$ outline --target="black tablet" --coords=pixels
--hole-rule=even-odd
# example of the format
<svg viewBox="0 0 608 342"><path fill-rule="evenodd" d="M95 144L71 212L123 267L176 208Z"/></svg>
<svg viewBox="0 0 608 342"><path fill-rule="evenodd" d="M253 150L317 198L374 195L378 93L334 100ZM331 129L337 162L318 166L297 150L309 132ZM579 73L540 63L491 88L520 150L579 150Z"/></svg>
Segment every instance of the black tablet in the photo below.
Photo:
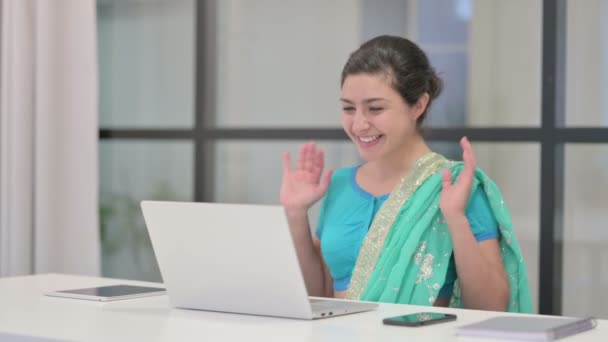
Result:
<svg viewBox="0 0 608 342"><path fill-rule="evenodd" d="M149 287L128 285L120 284L122 285L116 285L66 290L56 291L45 294L49 296L89 300L98 301L109 301L145 297L149 296L162 295L166 293L164 288Z"/></svg>

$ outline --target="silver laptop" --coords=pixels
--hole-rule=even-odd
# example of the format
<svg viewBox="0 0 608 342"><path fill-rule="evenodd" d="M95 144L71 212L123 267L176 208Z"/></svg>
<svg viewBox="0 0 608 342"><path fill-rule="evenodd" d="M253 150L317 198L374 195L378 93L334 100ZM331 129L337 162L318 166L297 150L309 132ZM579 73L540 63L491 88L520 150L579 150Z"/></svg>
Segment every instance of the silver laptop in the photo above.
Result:
<svg viewBox="0 0 608 342"><path fill-rule="evenodd" d="M282 206L178 202L142 201L141 205L152 244L170 301L174 307L192 309L305 319L315 319L372 310L378 306L374 303L329 299L309 299L285 215Z"/></svg>

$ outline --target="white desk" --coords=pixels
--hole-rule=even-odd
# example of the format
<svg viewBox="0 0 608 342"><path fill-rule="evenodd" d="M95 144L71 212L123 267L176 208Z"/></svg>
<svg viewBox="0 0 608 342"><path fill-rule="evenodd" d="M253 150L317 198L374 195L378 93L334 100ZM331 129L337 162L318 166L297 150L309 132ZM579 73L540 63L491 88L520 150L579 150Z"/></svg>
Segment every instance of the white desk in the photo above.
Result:
<svg viewBox="0 0 608 342"><path fill-rule="evenodd" d="M42 294L54 290L124 283L155 286L159 284L90 277L48 274L22 277L0 278L0 340L34 341L39 339L18 337L22 335L41 337L48 341L67 340L104 341L330 341L400 341L469 341L480 342L489 340L477 338L463 338L455 335L456 327L505 313L433 308L433 310L458 314L458 320L452 322L416 328L386 326L381 323L382 318L421 311L428 311L428 307L382 304L377 311L310 321L219 313L190 310L171 309L167 296L160 296L104 303L88 301L47 297ZM572 342L595 341L608 341L608 321L600 320L596 329L565 339Z"/></svg>

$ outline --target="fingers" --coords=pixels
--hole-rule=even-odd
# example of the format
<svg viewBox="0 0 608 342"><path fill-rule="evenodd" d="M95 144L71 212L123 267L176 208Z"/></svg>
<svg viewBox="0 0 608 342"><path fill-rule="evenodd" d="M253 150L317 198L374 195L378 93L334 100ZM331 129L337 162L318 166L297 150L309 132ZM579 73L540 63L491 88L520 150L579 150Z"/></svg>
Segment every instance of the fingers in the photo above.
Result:
<svg viewBox="0 0 608 342"><path fill-rule="evenodd" d="M305 154L303 158L304 163L303 168L306 171L313 172L315 156L316 152L316 147L314 142L309 142L306 149L305 150Z"/></svg>
<svg viewBox="0 0 608 342"><path fill-rule="evenodd" d="M442 188L445 190L449 189L452 185L452 176L449 170L448 169L444 169L442 172Z"/></svg>
<svg viewBox="0 0 608 342"><path fill-rule="evenodd" d="M283 175L287 175L290 173L291 169L290 160L290 156L289 152L284 152L283 157Z"/></svg>
<svg viewBox="0 0 608 342"><path fill-rule="evenodd" d="M308 172L315 176L316 181L318 182L320 178L324 165L324 157L322 149L316 149L316 143L313 141L302 145L301 144L295 169Z"/></svg>
<svg viewBox="0 0 608 342"><path fill-rule="evenodd" d="M315 151L315 153L313 167L313 174L315 183L319 183L320 179L324 166L324 154L323 150L319 149Z"/></svg>
<svg viewBox="0 0 608 342"><path fill-rule="evenodd" d="M469 172L473 174L474 174L475 169L476 165L476 159L473 151L472 146L469 141L466 137L463 137L460 142L461 146L463 150L463 160L465 165L465 169Z"/></svg>
<svg viewBox="0 0 608 342"><path fill-rule="evenodd" d="M456 181L461 182L472 183L475 174L476 164L476 160L473 151L472 147L469 141L466 137L463 137L460 142L460 144L463 150L463 156L464 166L462 171L458 177Z"/></svg>
<svg viewBox="0 0 608 342"><path fill-rule="evenodd" d="M305 157L307 153L308 147L309 143L301 145L299 150L298 157L296 164L296 170L300 170L304 168L305 162Z"/></svg>
<svg viewBox="0 0 608 342"><path fill-rule="evenodd" d="M298 156L298 159L296 165L296 170L302 170L310 172L313 172L313 167L314 169L316 151L315 142L310 142L305 144L301 145Z"/></svg>

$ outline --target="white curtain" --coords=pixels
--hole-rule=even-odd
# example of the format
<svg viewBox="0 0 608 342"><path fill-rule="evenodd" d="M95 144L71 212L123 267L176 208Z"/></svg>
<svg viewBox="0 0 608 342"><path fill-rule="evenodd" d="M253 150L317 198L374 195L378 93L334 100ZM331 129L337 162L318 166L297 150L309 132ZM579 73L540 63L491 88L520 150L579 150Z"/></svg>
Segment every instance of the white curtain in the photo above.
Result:
<svg viewBox="0 0 608 342"><path fill-rule="evenodd" d="M97 114L98 90L95 0L0 0L1 8L0 67L0 276L53 272L96 275L100 272L100 252L97 195L98 184L97 149L98 133Z"/></svg>

